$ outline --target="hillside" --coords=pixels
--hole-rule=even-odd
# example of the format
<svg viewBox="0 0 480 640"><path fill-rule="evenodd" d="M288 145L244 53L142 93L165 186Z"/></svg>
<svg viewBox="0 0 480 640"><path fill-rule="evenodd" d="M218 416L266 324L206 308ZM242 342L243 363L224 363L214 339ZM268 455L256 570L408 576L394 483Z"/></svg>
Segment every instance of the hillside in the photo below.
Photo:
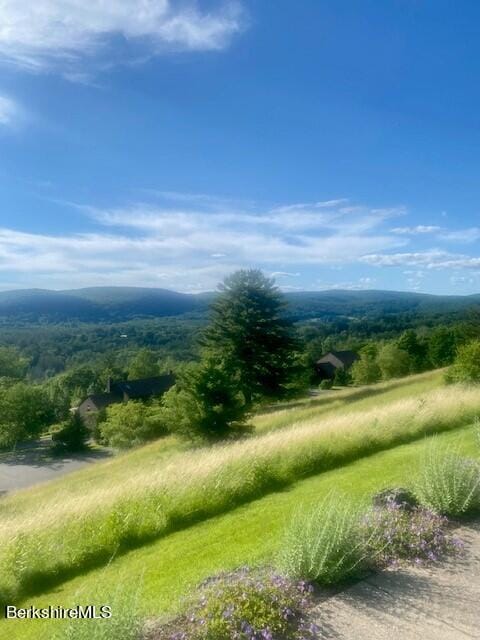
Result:
<svg viewBox="0 0 480 640"><path fill-rule="evenodd" d="M74 600L103 601L113 598L119 583L135 584L144 614L172 610L192 584L212 573L244 564L268 560L279 543L285 521L297 505L310 503L333 488L345 490L361 502L374 491L393 484L410 484L426 444L425 435L438 432L442 441L458 443L465 452L475 452L475 429L471 424L480 407L478 391L465 392L454 387L442 388L442 372L435 372L365 388L333 392L259 416L255 421L258 437L211 450L184 451L173 439L158 442L48 484L21 491L2 500L2 574L5 582L12 559L30 567L30 576L17 573L14 580L23 579L31 598L22 601L39 605L54 597L56 603L67 605ZM45 622L28 629L21 621L9 625L10 638L51 638L52 623ZM32 519L31 508L42 503L42 512ZM117 544L122 538L129 543L123 549ZM78 565L69 565L78 553ZM89 560L88 553L94 550L97 555ZM99 553L106 542L107 554Z"/></svg>
<svg viewBox="0 0 480 640"><path fill-rule="evenodd" d="M118 322L141 318L155 318L169 316L180 316L194 312L201 315L205 314L215 294L185 294L163 289L132 287L93 287L81 289L58 291L37 289L0 292L0 320L5 324L11 324L42 321L48 323L71 322ZM439 296L417 293L386 291L336 291L330 291L286 293L287 315L295 320L349 318L361 318L365 316L380 318L402 313L434 315L443 314L456 314L480 303L480 295L466 296Z"/></svg>
<svg viewBox="0 0 480 640"><path fill-rule="evenodd" d="M194 296L161 289L156 289L121 287L95 287L84 289L61 291L35 289L0 292L0 317L12 324L19 321L67 322L72 321L95 322L106 321L115 322L143 317L159 317L181 315L205 307Z"/></svg>

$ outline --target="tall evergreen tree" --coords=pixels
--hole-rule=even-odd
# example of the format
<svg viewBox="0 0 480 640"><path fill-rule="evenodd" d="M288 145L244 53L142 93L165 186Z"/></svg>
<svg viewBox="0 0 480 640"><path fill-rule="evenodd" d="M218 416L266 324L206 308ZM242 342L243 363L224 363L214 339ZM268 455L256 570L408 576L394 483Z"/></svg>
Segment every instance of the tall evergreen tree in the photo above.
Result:
<svg viewBox="0 0 480 640"><path fill-rule="evenodd" d="M260 270L240 270L225 279L220 288L221 294L212 307L211 322L204 335L203 344L211 352L218 352L228 361L234 375L238 376L240 388L245 398L247 406L263 398L282 397L286 392L288 383L292 381L296 371L297 344L290 324L284 317L284 301L273 279L267 278Z"/></svg>

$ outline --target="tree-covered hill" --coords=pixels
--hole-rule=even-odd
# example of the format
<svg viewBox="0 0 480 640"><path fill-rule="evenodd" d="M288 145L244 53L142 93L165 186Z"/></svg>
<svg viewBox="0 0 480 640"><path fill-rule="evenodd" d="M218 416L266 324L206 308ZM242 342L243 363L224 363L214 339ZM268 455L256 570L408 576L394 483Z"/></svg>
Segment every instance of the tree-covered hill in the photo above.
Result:
<svg viewBox="0 0 480 640"><path fill-rule="evenodd" d="M37 289L8 291L0 292L0 321L4 324L35 322L53 323L78 321L85 322L118 322L141 318L151 318L182 315L194 312L204 315L215 293L187 294L163 289L134 287L92 287L82 289L59 291ZM367 316L379 317L401 313L434 315L457 313L480 303L480 294L472 296L439 296L409 292L381 291L352 291L333 290L314 292L291 292L286 294L287 306L286 313L296 320L320 319L327 320L340 317L361 318Z"/></svg>

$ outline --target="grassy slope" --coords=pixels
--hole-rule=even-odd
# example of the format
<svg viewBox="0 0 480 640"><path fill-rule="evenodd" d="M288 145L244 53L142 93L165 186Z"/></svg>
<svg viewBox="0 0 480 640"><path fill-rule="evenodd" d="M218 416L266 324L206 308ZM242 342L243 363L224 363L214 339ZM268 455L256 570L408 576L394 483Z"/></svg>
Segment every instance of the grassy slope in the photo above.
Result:
<svg viewBox="0 0 480 640"><path fill-rule="evenodd" d="M288 490L272 494L221 516L216 517L169 536L117 559L107 567L86 573L41 596L29 599L28 603L37 605L60 604L67 606L77 602L108 602L120 583L140 585L142 611L147 614L171 610L190 586L206 575L247 562L267 561L277 546L283 525L292 509L301 502L307 503L333 488L344 490L360 500L376 489L392 484L407 483L420 458L424 443L420 441L368 457L351 464L297 483ZM332 393L301 402L297 407L284 408L258 417L256 421L259 431L274 429L318 417L340 415L346 411L366 410L423 393L440 385L442 374L436 373L384 384L365 390L350 390ZM128 473L157 467L160 459L170 457L179 447L174 440L154 444L117 459L71 475L66 478L22 492L8 499L10 512L15 506L25 510L57 492L73 498L88 486L119 481ZM58 622L2 622L0 626L0 635L8 632L11 638L50 638L52 630ZM466 452L475 454L475 443L472 426L439 436L444 442L459 441Z"/></svg>
<svg viewBox="0 0 480 640"><path fill-rule="evenodd" d="M293 422L297 423L342 413L346 410L351 411L362 411L388 404L441 387L443 383L444 369L363 387L340 389L322 392L317 396L289 403L270 412L266 412L257 416L254 420L256 431L260 433L279 428L288 427Z"/></svg>
<svg viewBox="0 0 480 640"><path fill-rule="evenodd" d="M175 437L169 437L127 453L120 455L112 460L98 463L47 483L17 492L3 499L0 505L0 514L14 511L16 515L36 508L39 503L45 504L83 496L91 488L100 489L103 485L107 490L110 486L125 482L126 477L153 470L157 471L163 462L170 462L173 457L186 449L185 445L181 445ZM261 414L254 419L256 431L260 433L319 417L342 413L345 408L351 411L362 410L383 405L431 390L440 386L442 382L442 372L429 372L429 373L358 389L350 389L326 392L317 397L292 403L268 413Z"/></svg>
<svg viewBox="0 0 480 640"><path fill-rule="evenodd" d="M480 412L480 395L477 390L452 387L415 394L410 389L410 397L381 402L379 394L374 407L360 409L356 407L296 421L297 411L290 412L291 426L261 434L257 437L225 445L172 455L165 461L132 470L129 456L124 457L120 476L112 474L110 482L98 482L73 493L68 482L54 497L38 490L36 498L43 508L28 508L28 501L21 504L13 497L0 503L0 589L3 599L16 599L26 592L34 593L45 588L45 580L64 580L87 567L100 566L119 551L137 547L197 522L231 510L237 506L291 485L303 477L314 475L342 465L349 461L419 438L426 434L458 428L473 420Z"/></svg>
<svg viewBox="0 0 480 640"><path fill-rule="evenodd" d="M126 587L139 585L141 612L148 615L173 610L181 597L198 581L210 574L246 563L268 562L278 545L284 524L298 504L308 505L332 489L344 491L360 502L373 492L387 486L408 484L419 465L426 443L426 439L364 458L348 465L299 482L288 490L269 495L252 503L169 536L117 559L106 567L78 577L49 592L28 600L23 605L46 606L50 604L72 605L76 603L108 603L121 583ZM55 621L1 621L0 633L13 640L50 640L53 630L63 623ZM469 426L437 436L445 444L458 443L465 454L479 455L474 426Z"/></svg>

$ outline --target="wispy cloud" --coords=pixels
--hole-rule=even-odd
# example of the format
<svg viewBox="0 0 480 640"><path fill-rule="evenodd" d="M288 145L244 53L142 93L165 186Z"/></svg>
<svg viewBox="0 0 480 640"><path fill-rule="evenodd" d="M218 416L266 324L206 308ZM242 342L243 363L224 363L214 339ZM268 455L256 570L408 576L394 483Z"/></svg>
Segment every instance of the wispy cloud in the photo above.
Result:
<svg viewBox="0 0 480 640"><path fill-rule="evenodd" d="M17 66L33 71L60 70L74 79L84 79L83 64L97 57L101 59L100 65L109 66L122 59L147 58L168 50L183 51L203 51L224 49L244 25L244 12L239 2L224 0L212 11L201 11L194 0L183 2L172 0L109 0L82 2L75 0L36 0L32 2L17 0L0 0L0 58Z"/></svg>
<svg viewBox="0 0 480 640"><path fill-rule="evenodd" d="M403 235L408 235L431 234L436 233L442 230L442 227L429 225L418 225L411 227L396 227L391 229L392 233Z"/></svg>
<svg viewBox="0 0 480 640"><path fill-rule="evenodd" d="M439 234L439 238L443 240L448 242L468 244L480 240L480 227L473 227L471 228L449 231L446 230Z"/></svg>
<svg viewBox="0 0 480 640"><path fill-rule="evenodd" d="M15 101L9 97L0 95L0 127L10 127L14 126L18 124L19 117L21 113L21 109Z"/></svg>
<svg viewBox="0 0 480 640"><path fill-rule="evenodd" d="M381 231L385 220L395 215L403 215L403 209L374 209L367 206L347 206L345 201L306 205L242 208L238 202L223 205L201 198L201 207L195 199L184 199L190 208L175 208L171 202L140 204L114 209L78 206L93 222L95 232L86 234L52 235L25 233L9 229L0 229L0 272L11 279L15 273L20 281L35 279L36 286L66 286L97 283L144 284L185 290L212 289L223 276L239 267L258 266L285 279L297 277L300 265L322 266L350 264L359 260L364 254L394 249L404 245L404 241Z"/></svg>
<svg viewBox="0 0 480 640"><path fill-rule="evenodd" d="M361 258L361 262L378 267L423 267L427 269L451 269L455 268L462 269L480 268L480 258L461 254L455 254L448 252L435 249L421 252L382 254L373 254L365 255Z"/></svg>
<svg viewBox="0 0 480 640"><path fill-rule="evenodd" d="M444 227L432 225L418 225L414 226L396 227L391 229L392 233L405 236L421 236L432 235L437 239L446 242L469 244L480 240L480 227L473 227L464 229L450 230Z"/></svg>
<svg viewBox="0 0 480 640"><path fill-rule="evenodd" d="M442 269L461 276L480 270L480 258L436 247L424 249L425 241L448 231L423 232L421 251L417 247L416 234L392 233L392 220L409 214L402 206L381 208L353 203L343 198L312 203L263 205L208 196L151 191L149 200L120 207L62 204L73 206L90 220L90 233L42 234L28 233L6 228L0 230L0 273L2 282L17 282L21 286L41 286L57 288L98 284L112 284L157 286L186 291L212 290L225 275L241 267L259 267L274 276L285 289L310 288L336 288L367 289L380 284L373 274L373 268L397 269L396 281L404 287L417 290ZM332 283L327 274L337 273Z"/></svg>

